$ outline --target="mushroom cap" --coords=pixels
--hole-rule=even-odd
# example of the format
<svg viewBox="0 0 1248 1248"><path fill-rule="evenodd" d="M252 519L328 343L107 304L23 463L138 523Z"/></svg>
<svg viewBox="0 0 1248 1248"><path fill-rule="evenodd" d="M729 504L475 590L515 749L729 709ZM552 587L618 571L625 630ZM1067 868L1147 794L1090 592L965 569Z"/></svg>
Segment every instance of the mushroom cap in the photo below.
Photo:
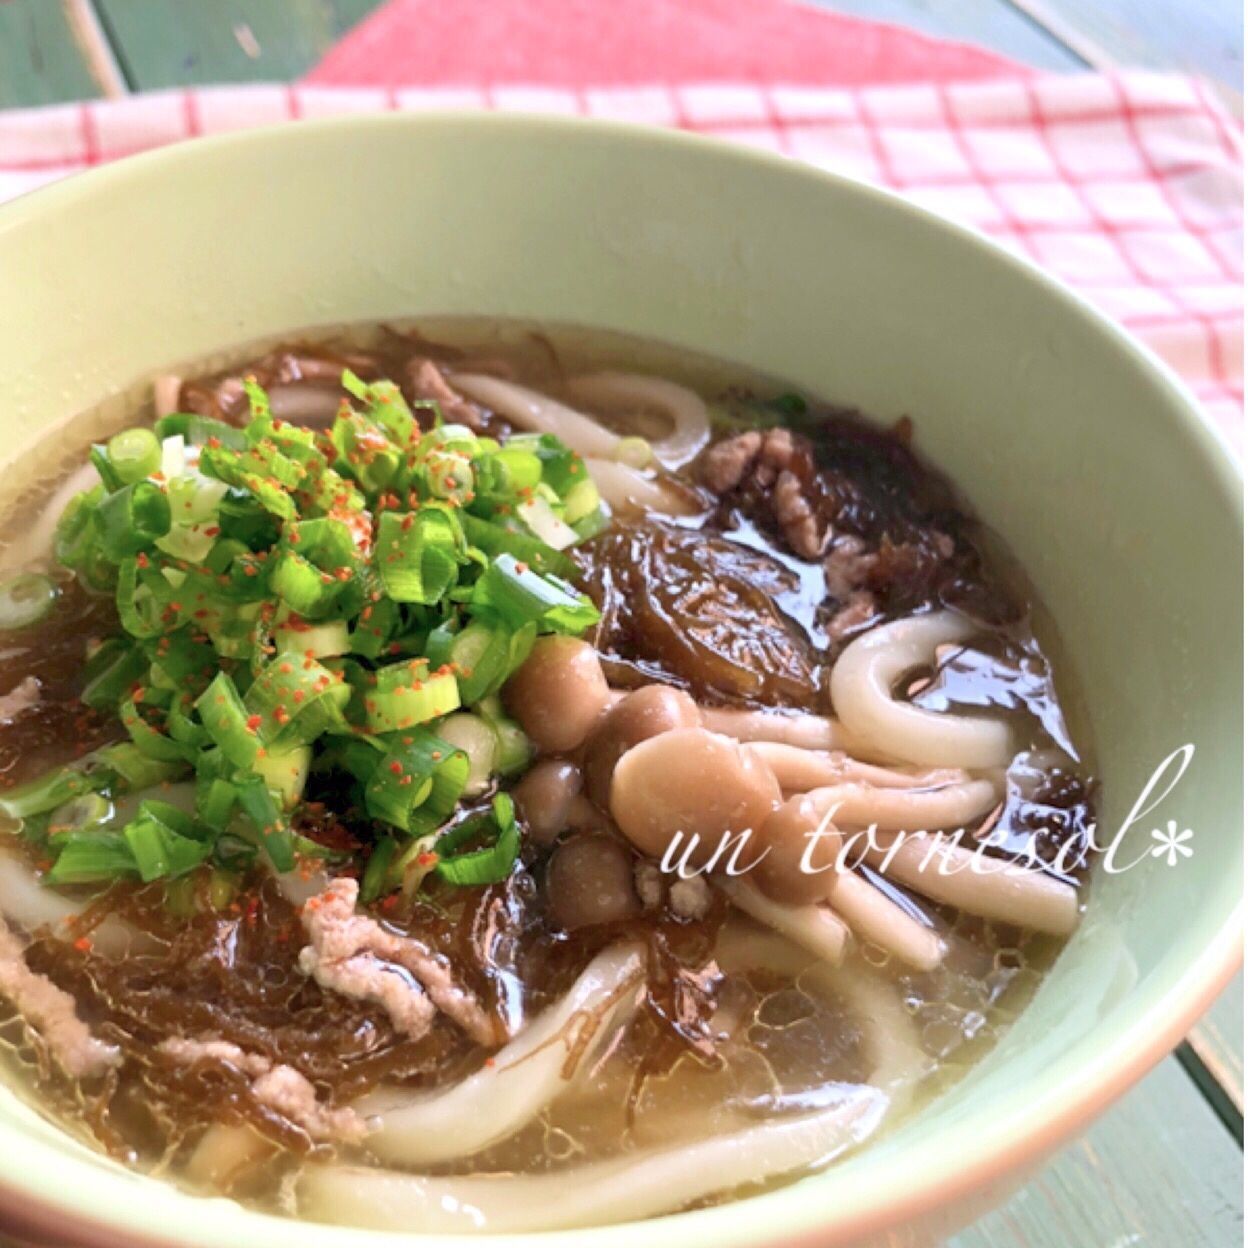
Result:
<svg viewBox="0 0 1248 1248"><path fill-rule="evenodd" d="M607 706L610 692L597 652L588 642L565 636L539 637L527 659L508 681L503 691L504 704L540 753L566 753L580 746Z"/></svg>
<svg viewBox="0 0 1248 1248"><path fill-rule="evenodd" d="M770 899L782 904L803 905L824 901L834 889L837 876L835 866L842 842L839 832L806 795L797 795L785 802L768 817L762 828L761 843L768 852L749 873L751 880Z"/></svg>
<svg viewBox="0 0 1248 1248"><path fill-rule="evenodd" d="M608 805L612 775L619 760L625 752L645 739L679 728L701 726L701 714L695 702L687 693L667 686L655 684L642 687L627 694L600 720L589 737L584 757L585 789L588 797L604 810Z"/></svg>
<svg viewBox="0 0 1248 1248"><path fill-rule="evenodd" d="M610 791L610 812L625 836L642 852L660 859L678 833L683 833L680 850L690 845L695 834L699 841L690 854L690 862L701 866L714 856L726 834L735 835L749 830L752 840L782 797L773 772L733 739L698 727L675 729L646 739L624 753L615 768Z"/></svg>
<svg viewBox="0 0 1248 1248"><path fill-rule="evenodd" d="M568 930L595 924L621 921L641 914L641 904L634 886L633 856L617 837L599 832L572 836L556 848L547 866L546 889L548 911L556 923Z"/></svg>
<svg viewBox="0 0 1248 1248"><path fill-rule="evenodd" d="M582 789L582 774L575 764L565 759L551 758L540 760L529 769L511 792L528 827L529 839L540 845L551 845L568 825L573 802Z"/></svg>

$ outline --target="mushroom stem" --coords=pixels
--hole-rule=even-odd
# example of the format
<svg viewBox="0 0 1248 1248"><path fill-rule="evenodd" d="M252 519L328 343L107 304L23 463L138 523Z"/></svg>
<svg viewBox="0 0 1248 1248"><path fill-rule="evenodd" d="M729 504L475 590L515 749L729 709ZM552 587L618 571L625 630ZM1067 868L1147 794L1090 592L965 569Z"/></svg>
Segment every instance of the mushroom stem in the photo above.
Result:
<svg viewBox="0 0 1248 1248"><path fill-rule="evenodd" d="M829 893L829 904L857 936L874 944L908 965L924 970L931 970L940 963L946 950L944 942L936 932L915 920L869 882L855 872L844 872L839 875L834 890Z"/></svg>
<svg viewBox="0 0 1248 1248"><path fill-rule="evenodd" d="M709 730L733 737L744 742L773 742L811 750L838 750L851 751L854 743L844 726L834 718L810 714L749 710L715 707L701 707L703 723Z"/></svg>
<svg viewBox="0 0 1248 1248"><path fill-rule="evenodd" d="M946 842L931 835L904 836L884 849L866 848L864 859L883 874L934 900L949 904L981 917L1060 936L1069 935L1078 920L1078 897L1075 888L1050 876Z"/></svg>
<svg viewBox="0 0 1248 1248"><path fill-rule="evenodd" d="M808 749L780 742L762 741L749 743L747 749L771 768L782 788L787 792L805 792L816 788L854 781L882 788L911 789L927 789L968 780L967 772L957 769L893 769L863 762L842 751Z"/></svg>
<svg viewBox="0 0 1248 1248"><path fill-rule="evenodd" d="M714 881L734 905L753 918L829 963L838 964L843 958L849 932L846 924L824 905L784 905L771 900L743 878L716 877Z"/></svg>

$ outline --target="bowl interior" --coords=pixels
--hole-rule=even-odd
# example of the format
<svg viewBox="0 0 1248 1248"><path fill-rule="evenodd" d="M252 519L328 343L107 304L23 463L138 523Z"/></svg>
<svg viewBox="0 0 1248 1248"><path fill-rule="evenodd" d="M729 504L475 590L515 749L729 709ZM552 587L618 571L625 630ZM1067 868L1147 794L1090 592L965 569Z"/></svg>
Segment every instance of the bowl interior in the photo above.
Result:
<svg viewBox="0 0 1248 1248"><path fill-rule="evenodd" d="M693 1218L726 1243L763 1243L838 1219L847 1234L897 1209L1050 1141L1159 1055L1232 965L1241 853L1241 554L1236 473L1182 391L1119 334L1055 286L986 245L886 196L769 159L662 134L511 119L398 117L326 123L177 148L59 186L0 213L0 462L10 463L70 416L171 363L309 324L430 315L492 314L604 327L668 342L761 370L884 419L913 415L920 448L946 471L1017 555L1053 614L1071 669L1086 698L1103 784L1102 843L1112 838L1159 763L1183 744L1195 746L1190 766L1175 790L1124 834L1121 863L1146 854L1151 830L1172 818L1194 831L1194 856L1171 869L1155 858L1096 881L1090 914L1021 1020L989 1059L940 1102L875 1147L793 1187L734 1207L651 1224L654 1242L684 1240ZM176 1233L187 1243L347 1243L363 1238L284 1225L219 1204L207 1219L198 1203L89 1158L6 1096L0 1099L0 1173L27 1192L123 1225ZM621 1228L580 1234L577 1241L629 1242Z"/></svg>

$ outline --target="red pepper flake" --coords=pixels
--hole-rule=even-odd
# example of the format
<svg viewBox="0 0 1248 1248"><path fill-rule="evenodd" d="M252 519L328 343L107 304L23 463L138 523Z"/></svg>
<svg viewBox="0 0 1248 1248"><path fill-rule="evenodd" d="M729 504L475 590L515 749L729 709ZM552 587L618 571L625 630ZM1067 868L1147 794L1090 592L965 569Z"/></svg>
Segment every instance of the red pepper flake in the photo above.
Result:
<svg viewBox="0 0 1248 1248"><path fill-rule="evenodd" d="M89 953L92 949L92 941L86 936L81 936L73 942L73 947L79 952L84 954Z"/></svg>
<svg viewBox="0 0 1248 1248"><path fill-rule="evenodd" d="M246 720L246 727L248 731L254 733L258 731L262 723L262 716L258 714L253 714Z"/></svg>
<svg viewBox="0 0 1248 1248"><path fill-rule="evenodd" d="M145 570L151 565L145 552L140 551L136 557L136 562L138 567Z"/></svg>
<svg viewBox="0 0 1248 1248"><path fill-rule="evenodd" d="M403 771L402 764L397 760L392 760L389 766L389 770L396 775L402 775Z"/></svg>
<svg viewBox="0 0 1248 1248"><path fill-rule="evenodd" d="M278 671L283 674L291 674L293 670L292 666L289 662L283 661L279 666Z"/></svg>

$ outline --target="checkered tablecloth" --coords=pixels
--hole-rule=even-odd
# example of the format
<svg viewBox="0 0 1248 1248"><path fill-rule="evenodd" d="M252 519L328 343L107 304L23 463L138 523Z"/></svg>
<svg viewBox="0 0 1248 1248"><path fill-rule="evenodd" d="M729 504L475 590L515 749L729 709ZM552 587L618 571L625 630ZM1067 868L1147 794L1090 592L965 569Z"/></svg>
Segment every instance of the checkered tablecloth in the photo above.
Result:
<svg viewBox="0 0 1248 1248"><path fill-rule="evenodd" d="M561 11L563 30L552 53L527 1L498 0L476 26L453 23L432 0L396 0L347 39L303 85L208 88L0 114L0 199L94 164L201 134L345 113L461 107L579 115L678 127L765 149L896 190L929 209L971 225L1065 280L1137 334L1193 387L1216 422L1238 443L1242 417L1242 141L1239 127L1200 81L1150 73L1042 75L971 49L768 0L641 0L627 8L550 0L536 9ZM717 50L689 24L730 15ZM628 38L601 25L629 21ZM751 14L762 23L751 43Z"/></svg>

